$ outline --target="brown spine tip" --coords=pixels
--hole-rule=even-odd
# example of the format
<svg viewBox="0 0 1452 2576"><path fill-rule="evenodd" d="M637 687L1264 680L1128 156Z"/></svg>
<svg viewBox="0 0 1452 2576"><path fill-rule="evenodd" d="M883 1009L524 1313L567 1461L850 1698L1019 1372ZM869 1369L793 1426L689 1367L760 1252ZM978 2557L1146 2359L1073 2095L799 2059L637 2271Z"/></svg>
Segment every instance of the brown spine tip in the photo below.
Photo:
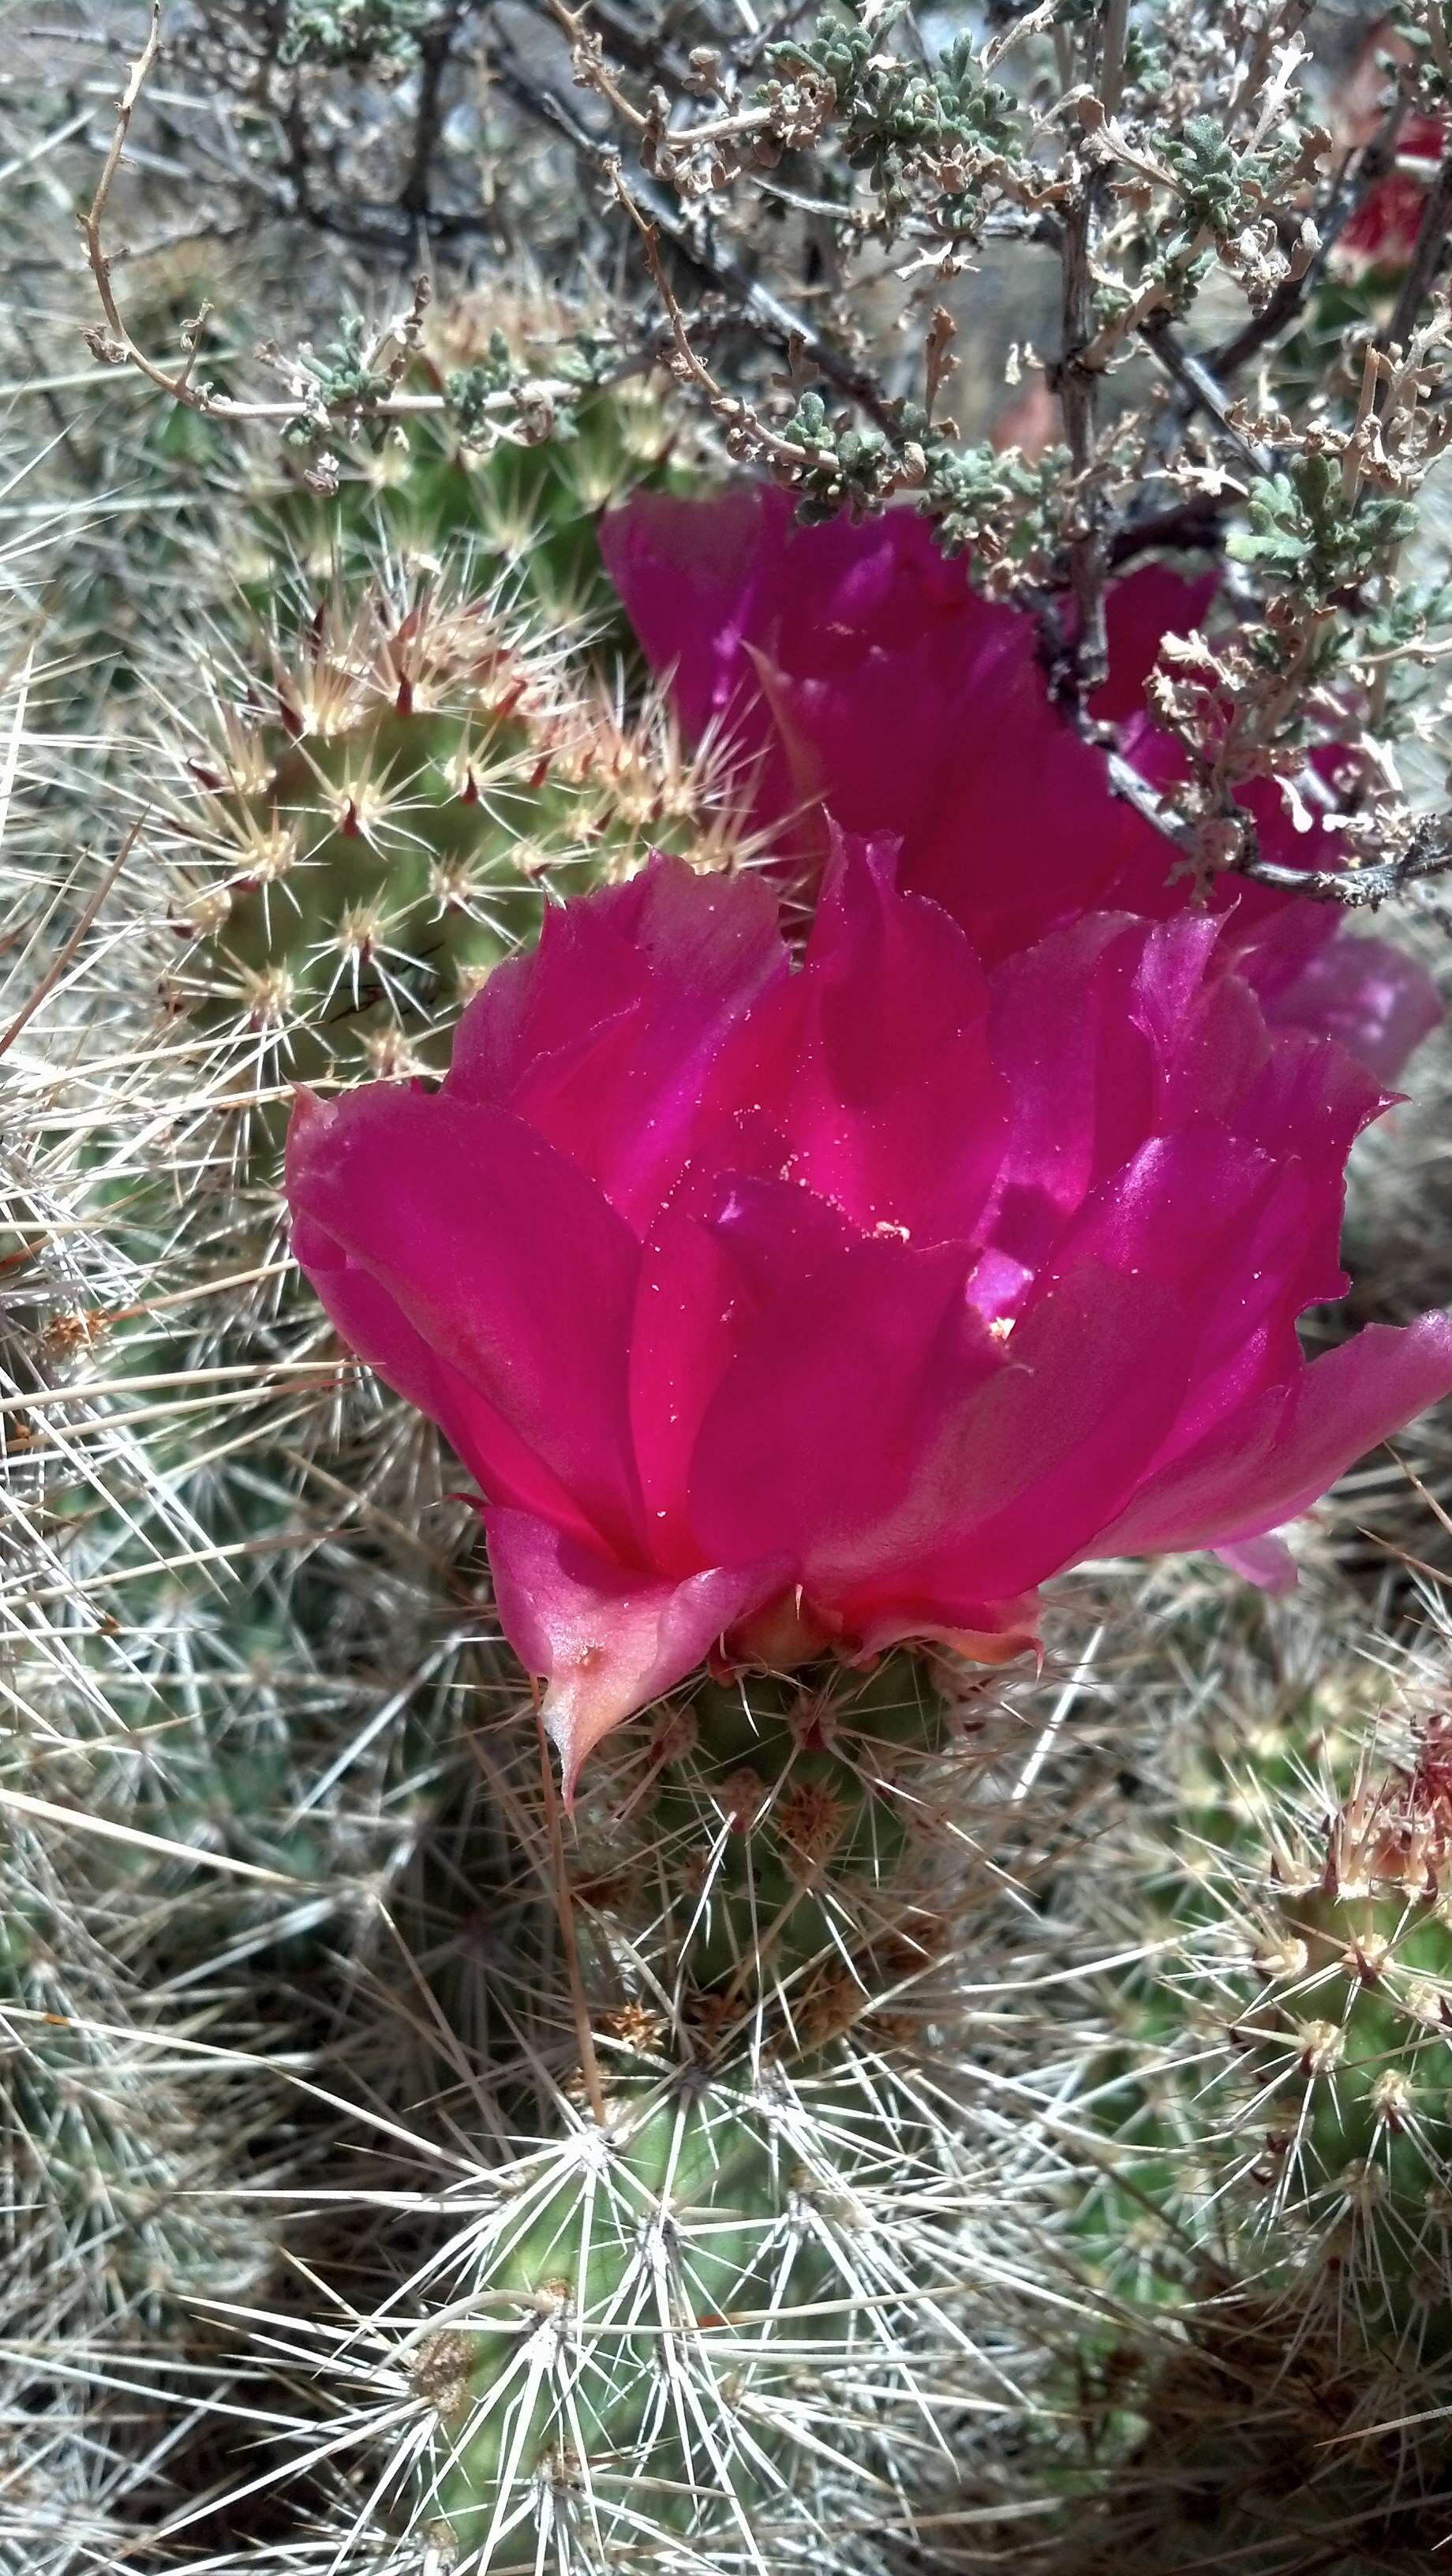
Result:
<svg viewBox="0 0 1452 2576"><path fill-rule="evenodd" d="M1340 1881L1338 1864L1334 1846L1328 1846L1327 1854L1321 1881L1321 1892L1329 1899L1334 1899L1339 1895Z"/></svg>

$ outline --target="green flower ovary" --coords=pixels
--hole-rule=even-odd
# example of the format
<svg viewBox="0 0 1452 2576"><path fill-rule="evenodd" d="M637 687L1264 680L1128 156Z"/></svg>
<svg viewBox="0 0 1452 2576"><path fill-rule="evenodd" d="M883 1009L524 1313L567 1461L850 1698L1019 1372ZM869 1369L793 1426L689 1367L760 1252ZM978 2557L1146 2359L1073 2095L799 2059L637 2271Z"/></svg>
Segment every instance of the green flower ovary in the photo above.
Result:
<svg viewBox="0 0 1452 2576"><path fill-rule="evenodd" d="M625 1730L597 1754L581 1821L581 1901L589 1915L618 1907L634 1938L663 1944L677 1974L697 1997L760 1998L802 2026L827 2006L826 1987L853 1983L847 1961L881 1954L850 1998L859 2010L895 1955L898 1976L921 1964L936 1935L911 1862L932 1844L944 1800L940 1773L952 1761L953 1727L942 1675L927 1661L899 1651L865 1674L818 1662L790 1674L705 1683L687 1704L668 1704L652 1737Z"/></svg>

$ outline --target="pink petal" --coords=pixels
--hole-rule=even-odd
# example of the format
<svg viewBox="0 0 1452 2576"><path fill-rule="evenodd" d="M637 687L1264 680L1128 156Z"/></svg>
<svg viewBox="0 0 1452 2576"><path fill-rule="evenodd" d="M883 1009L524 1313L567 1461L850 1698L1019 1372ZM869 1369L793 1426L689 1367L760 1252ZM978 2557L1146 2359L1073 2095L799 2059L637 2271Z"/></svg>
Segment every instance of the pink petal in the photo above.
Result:
<svg viewBox="0 0 1452 2576"><path fill-rule="evenodd" d="M964 1402L1003 1365L997 1347L963 1297L967 1253L952 1245L917 1252L892 1239L857 1241L790 1286L753 1321L705 1413L690 1472L690 1514L699 1552L707 1561L742 1562L762 1552L787 1558L819 1610L832 1607L832 1591L817 1595L812 1570L873 1559L877 1533L910 1496L924 1451L944 1413L956 1419Z"/></svg>
<svg viewBox="0 0 1452 2576"><path fill-rule="evenodd" d="M445 1088L452 1098L517 1110L526 1105L530 1115L568 1117L576 1096L588 1099L591 1084L602 1079L630 1038L644 983L640 962L596 894L546 908L537 945L499 963L463 1013L455 1037ZM611 1051L602 1064L598 1054L603 1040Z"/></svg>
<svg viewBox="0 0 1452 2576"><path fill-rule="evenodd" d="M380 1374L406 1400L438 1424L463 1464L482 1482L487 1481L496 1495L519 1508L540 1512L582 1532L587 1527L570 1494L469 1381L448 1365L408 1320L393 1298L294 1202L292 1240L295 1257L345 1344ZM303 1126L309 1118L328 1114L305 1089L296 1095L288 1158L296 1163Z"/></svg>
<svg viewBox="0 0 1452 2576"><path fill-rule="evenodd" d="M1081 740L1049 695L1031 620L1005 610L1014 630L1012 647L965 675L952 717L940 788L931 820L905 837L903 882L939 902L962 923L978 952L990 963L1040 939L1055 924L1089 909L1129 905L1149 915L1179 910L1184 896L1169 885L1178 860L1174 846L1110 790L1104 755ZM852 820L835 797L832 810L845 825Z"/></svg>
<svg viewBox="0 0 1452 2576"><path fill-rule="evenodd" d="M630 1388L634 1445L639 1468L651 1559L661 1570L685 1576L702 1562L686 1507L689 1466L703 1414L738 1347L740 1335L739 1294L726 1250L690 1203L664 1208L645 1244L632 1340Z"/></svg>
<svg viewBox="0 0 1452 2576"><path fill-rule="evenodd" d="M1151 1141L1089 1196L1060 1238L1035 1287L1035 1296L1085 1263L1162 1286L1177 1298L1187 1341L1188 1379L1184 1403L1167 1432L1167 1446L1180 1447L1268 1383L1279 1383L1301 1362L1294 1321L1307 1301L1300 1291L1312 1194L1304 1166L1282 1163L1208 1120ZM1339 1214L1340 1173L1333 1197Z"/></svg>
<svg viewBox="0 0 1452 2576"><path fill-rule="evenodd" d="M1178 924L1161 929L1153 944L1154 964L1178 957L1185 972L1172 983L1161 976L1158 1001L1138 1017L1148 1022L1154 1049L1154 1102L1149 1116L1161 1130L1199 1118L1215 1119L1239 1131L1245 1126L1244 1105L1264 1078L1272 1053L1263 1012L1249 985L1238 972L1215 973L1216 966L1229 965L1223 925L1210 916L1186 914ZM1215 951L1196 953L1185 933L1215 934Z"/></svg>
<svg viewBox="0 0 1452 2576"><path fill-rule="evenodd" d="M688 1152L716 1057L749 1008L787 980L788 962L773 891L762 877L698 873L678 858L659 856L626 885L601 890L548 914L539 951L499 968L463 1017L445 1090L453 1098L496 1101L524 1118L591 1174L612 1205L642 1231Z"/></svg>
<svg viewBox="0 0 1452 2576"><path fill-rule="evenodd" d="M807 1280L818 1268L860 1238L835 1205L796 1182L761 1173L727 1171L717 1176L714 1198L703 1219L729 1259L738 1303L747 1299L756 1313L785 1289Z"/></svg>
<svg viewBox="0 0 1452 2576"><path fill-rule="evenodd" d="M958 1255L867 1241L822 1266L808 1283L767 1309L745 1338L704 1419L691 1471L691 1519L701 1553L730 1562L749 1542L791 1560L813 1611L867 1634L905 1604L936 1633L1012 1625L994 1606L1030 1589L1080 1552L1104 1517L1113 1517L1165 1435L1183 1391L1186 1347L1170 1301L1149 1282L1081 1271L1048 1296L1004 1348L963 1302Z"/></svg>
<svg viewBox="0 0 1452 2576"><path fill-rule="evenodd" d="M1097 1183L1122 1166L1157 1124L1168 1071L1183 1047L1215 955L1217 926L1192 915L1160 926L1118 915L1087 915L1001 965L993 975L989 1046L1012 1107L1003 1185L993 1229L995 1248L1033 1268L1047 1255L1060 1227Z"/></svg>
<svg viewBox="0 0 1452 2576"><path fill-rule="evenodd" d="M1386 942L1342 930L1314 956L1268 1007L1274 1025L1299 1028L1340 1042L1384 1086L1394 1086L1413 1051L1441 1023L1445 1009L1435 981L1417 957Z"/></svg>
<svg viewBox="0 0 1452 2576"><path fill-rule="evenodd" d="M896 845L866 842L834 835L834 864L821 893L806 953L804 983L815 999L815 1036L842 1102L852 1107L871 1106L887 1081L912 1081L927 1073L943 1047L965 1030L981 1028L987 1013L987 989L978 961L957 925L933 903L898 889ZM907 1003L916 995L917 1018L909 1017Z"/></svg>
<svg viewBox="0 0 1452 2576"><path fill-rule="evenodd" d="M1003 631L1003 614L974 592L963 561L945 556L930 521L908 507L897 506L858 523L843 515L815 527L794 523L781 557L776 606L776 634L789 667L818 675L842 673L859 660L864 642L886 654L905 652L935 638L940 653L959 657L965 619L975 643Z"/></svg>
<svg viewBox="0 0 1452 2576"><path fill-rule="evenodd" d="M1095 914L1063 928L995 970L990 1047L1014 1108L1002 1185L992 1223L993 1249L1031 1271L1050 1255L1058 1231L1151 1137L1214 1121L1282 1166L1298 1163L1303 1240L1287 1289L1290 1313L1344 1289L1338 1258L1346 1157L1357 1134L1386 1104L1374 1078L1341 1050L1297 1030L1268 1032L1260 1006L1239 975L1213 973L1223 929L1207 916L1187 915L1160 925Z"/></svg>
<svg viewBox="0 0 1452 2576"><path fill-rule="evenodd" d="M485 1512L487 1545L501 1627L527 1671L549 1679L542 1715L562 1761L566 1801L572 1800L581 1764L606 1733L681 1681L707 1656L727 1629L761 1608L787 1586L786 1569L758 1562L746 1568L715 1567L678 1582L654 1580L532 1516L504 1509Z"/></svg>
<svg viewBox="0 0 1452 2576"><path fill-rule="evenodd" d="M911 648L885 652L868 633L847 668L819 675L783 669L762 648L752 651L763 703L773 733L754 773L753 810L761 827L776 826L775 845L821 863L828 853L825 813L856 838L894 837L905 843L918 869L935 838L949 828L959 840L965 788L962 763L974 719L963 706L972 668L944 667L940 643L929 634ZM987 610L989 618L1013 613Z"/></svg>
<svg viewBox="0 0 1452 2576"><path fill-rule="evenodd" d="M1343 1295L1347 1282L1340 1260L1347 1158L1359 1134L1389 1107L1389 1099L1365 1065L1322 1036L1278 1025L1260 1073L1247 1083L1228 1114L1239 1136L1261 1145L1281 1162L1289 1195L1293 1165L1302 1177L1305 1210L1299 1257L1290 1276L1293 1312Z"/></svg>
<svg viewBox="0 0 1452 2576"><path fill-rule="evenodd" d="M1273 1533L1217 1548L1214 1552L1229 1569L1257 1587L1273 1594L1284 1594L1296 1589L1299 1578L1296 1562L1284 1541Z"/></svg>
<svg viewBox="0 0 1452 2576"><path fill-rule="evenodd" d="M632 1339L630 1387L634 1444L639 1465L651 1558L663 1570L684 1574L701 1562L686 1509L690 1462L705 1411L752 1322L771 1298L797 1285L849 1239L849 1230L835 1212L804 1189L778 1179L784 1148L768 1131L745 1119L733 1122L723 1143L728 1168L689 1166L645 1242Z"/></svg>
<svg viewBox="0 0 1452 2576"><path fill-rule="evenodd" d="M983 1205L1001 1159L1006 1104L987 1049L985 980L961 930L925 899L897 893L889 851L840 841L812 930L803 970L753 1014L720 1065L723 1094L762 1101L789 1146L789 1173L838 1208L855 1226L897 1228L917 1242L967 1236Z"/></svg>
<svg viewBox="0 0 1452 2576"><path fill-rule="evenodd" d="M640 1503L629 1438L625 1361L640 1255L628 1229L585 1175L506 1112L395 1085L357 1091L332 1107L312 1104L290 1139L287 1197L302 1230L299 1254L329 1311L340 1259L371 1286L365 1314L356 1284L340 1297L337 1321L346 1334L345 1311L369 1330L374 1364L407 1391L416 1382L420 1341L481 1401L469 1415L467 1461L488 1493L521 1493L521 1451L574 1500L571 1515L621 1543L638 1544ZM491 1432L498 1423L509 1435L496 1449Z"/></svg>
<svg viewBox="0 0 1452 2576"><path fill-rule="evenodd" d="M1259 1069L1244 1083L1226 1113L1238 1133L1282 1158L1295 1154L1315 1165L1325 1178L1340 1177L1354 1140L1390 1105L1390 1099L1365 1065L1335 1042L1301 1027L1278 1025Z"/></svg>
<svg viewBox="0 0 1452 2576"><path fill-rule="evenodd" d="M1187 1453L1162 1467L1101 1539L1105 1551L1130 1554L1182 1548L1219 1547L1271 1531L1305 1512L1356 1460L1452 1391L1452 1318L1434 1313L1405 1328L1370 1325L1344 1345L1302 1368L1294 1380L1260 1396Z"/></svg>
<svg viewBox="0 0 1452 2576"><path fill-rule="evenodd" d="M968 1661L989 1666L1003 1665L1027 1653L1041 1654L1037 1592L994 1603L963 1602L954 1609L941 1599L930 1603L908 1599L853 1609L851 1625L856 1647L853 1661L864 1662L900 1643L935 1642L953 1649Z"/></svg>
<svg viewBox="0 0 1452 2576"><path fill-rule="evenodd" d="M636 494L623 508L605 514L599 532L603 560L653 669L673 674L673 693L683 727L696 741L756 692L742 648L744 637L758 635L776 595L782 553L789 542L792 506L786 495L763 486L745 485L704 502L662 494Z"/></svg>
<svg viewBox="0 0 1452 2576"><path fill-rule="evenodd" d="M806 1588L814 1603L834 1599L854 1632L868 1616L902 1604L939 1605L939 1627L1003 1628L1019 1621L1013 1603L1084 1553L1136 1485L1182 1402L1190 1351L1182 1309L1152 1281L1085 1265L1044 1293L1005 1343L1000 1371L965 1400L948 1391L920 1444L902 1507L881 1519L868 1547L831 1561L831 1593L809 1563Z"/></svg>

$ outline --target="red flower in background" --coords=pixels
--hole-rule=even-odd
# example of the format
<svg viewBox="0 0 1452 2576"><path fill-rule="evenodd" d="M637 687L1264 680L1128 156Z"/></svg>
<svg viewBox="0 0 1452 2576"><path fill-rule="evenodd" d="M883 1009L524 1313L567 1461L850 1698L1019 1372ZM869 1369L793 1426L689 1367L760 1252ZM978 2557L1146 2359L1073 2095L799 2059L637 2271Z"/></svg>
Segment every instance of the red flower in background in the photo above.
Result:
<svg viewBox="0 0 1452 2576"><path fill-rule="evenodd" d="M1369 190L1337 238L1332 256L1335 268L1359 276L1373 270L1396 272L1406 268L1415 248L1429 189L1442 158L1447 134L1441 118L1411 113L1402 120L1396 139L1397 167ZM1336 101L1342 137L1348 148L1360 149L1376 139L1391 97L1389 67L1414 58L1389 21L1382 20L1368 32Z"/></svg>
<svg viewBox="0 0 1452 2576"><path fill-rule="evenodd" d="M1105 906L1164 920L1189 908L1167 840L1110 791L1104 762L1053 706L1039 661L1037 629L1025 612L983 601L916 513L896 508L869 522L797 526L789 495L752 485L704 501L640 493L604 523L606 561L653 667L669 673L684 728L697 739L714 728L736 747L749 780L752 818L778 850L811 868L822 864L830 819L850 834L890 837L900 845L902 882L943 904L989 962L1030 944L1057 923ZM1223 945L1278 1023L1337 1036L1388 1083L1442 1013L1435 989L1420 963L1392 945L1347 932L1335 907L1225 876L1211 898L1224 923ZM1145 712L1144 688L1166 634L1196 627L1215 589L1153 565L1113 585L1109 595L1110 672L1093 712L1116 727L1123 752L1150 785L1168 787L1184 772L1178 745ZM1302 833L1271 781L1245 791L1266 855L1290 866L1336 865L1336 841L1317 815Z"/></svg>
<svg viewBox="0 0 1452 2576"><path fill-rule="evenodd" d="M1441 120L1423 116L1409 116L1397 141L1398 166L1366 194L1339 235L1335 251L1335 265L1343 271L1402 270L1409 264L1416 245L1429 188L1437 173L1444 146L1444 129Z"/></svg>
<svg viewBox="0 0 1452 2576"><path fill-rule="evenodd" d="M996 1660L1033 1640L1040 1583L1087 1555L1213 1546L1271 1582L1289 1563L1265 1534L1312 1502L1346 1464L1452 1386L1452 1323L1370 1328L1308 1366L1295 1317L1345 1286L1336 1261L1345 1156L1382 1095L1349 1056L1300 1030L1271 1029L1242 979L1215 970L1224 922L1086 914L984 969L960 924L924 895L898 892L887 855L858 847L835 854L803 964L793 969L766 880L697 877L678 860L548 914L539 951L501 967L466 1012L443 1088L376 1084L328 1104L299 1096L287 1178L297 1257L345 1340L442 1428L478 1482L501 1622L527 1669L549 1678L545 1707L570 1785L593 1742L717 1651L780 1664L832 1644L851 1657L923 1636ZM1030 884L1041 853L1027 844L1015 864Z"/></svg>

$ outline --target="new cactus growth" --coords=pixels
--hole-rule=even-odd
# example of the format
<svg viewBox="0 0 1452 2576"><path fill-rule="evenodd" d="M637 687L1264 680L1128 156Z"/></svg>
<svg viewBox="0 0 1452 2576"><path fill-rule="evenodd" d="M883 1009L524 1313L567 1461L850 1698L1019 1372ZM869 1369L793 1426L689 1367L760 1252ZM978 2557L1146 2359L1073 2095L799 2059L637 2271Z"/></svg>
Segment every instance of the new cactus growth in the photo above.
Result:
<svg viewBox="0 0 1452 2576"><path fill-rule="evenodd" d="M178 954L166 981L172 1006L214 1037L224 1092L250 1081L262 1096L294 1082L439 1069L457 1012L493 966L535 933L543 906L574 888L631 874L652 846L712 848L706 772L676 755L663 717L623 731L603 694L574 688L559 660L492 606L399 574L352 595L337 590L219 718L214 739L187 752L193 799L174 818L185 882L170 908Z"/></svg>
<svg viewBox="0 0 1452 2576"><path fill-rule="evenodd" d="M1252 1962L1263 1987L1228 2026L1227 2041L1240 2060L1238 2121L1264 2135L1254 2175L1268 2236L1283 2225L1306 2236L1356 2311L1361 2331L1403 2338L1429 2363L1452 2342L1448 2232L1452 2220L1452 2142L1447 2111L1452 2058L1452 1883L1448 1873L1452 1750L1444 1722L1427 1724L1412 1769L1399 1776L1359 1775L1320 1834L1292 1833L1273 1845Z"/></svg>
<svg viewBox="0 0 1452 2576"><path fill-rule="evenodd" d="M458 578L475 594L487 595L500 585L511 603L553 633L623 644L628 635L620 605L603 569L597 535L599 516L640 487L657 488L666 478L676 436L648 379L632 378L533 425L531 437L492 438L470 400L480 363L419 366L419 387L441 393L446 407L439 415L417 414L347 460L335 491L258 489L250 510L258 562L242 566L244 589L263 607L278 564L291 562L313 582L364 575L384 547ZM508 351L496 354L490 379L508 383Z"/></svg>

